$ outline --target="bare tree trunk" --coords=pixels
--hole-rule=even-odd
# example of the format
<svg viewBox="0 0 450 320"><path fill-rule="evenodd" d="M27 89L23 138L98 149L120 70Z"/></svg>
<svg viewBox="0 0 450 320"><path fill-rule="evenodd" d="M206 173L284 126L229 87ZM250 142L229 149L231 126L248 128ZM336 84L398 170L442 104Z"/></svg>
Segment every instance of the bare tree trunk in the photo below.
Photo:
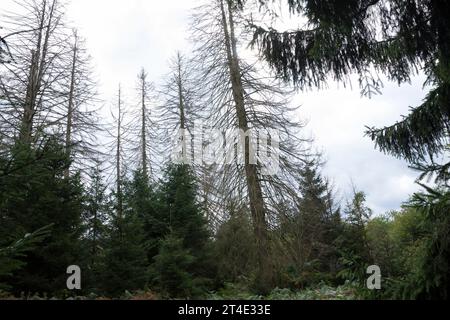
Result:
<svg viewBox="0 0 450 320"><path fill-rule="evenodd" d="M71 74L69 96L68 109L67 113L66 136L65 146L66 150L66 155L68 158L71 156L72 132L73 114L74 104L75 80L75 74L77 65L77 61L78 41L77 35L75 32L74 39L73 56ZM70 167L68 166L64 173L65 178L68 179L70 175Z"/></svg>
<svg viewBox="0 0 450 320"><path fill-rule="evenodd" d="M187 128L186 125L186 116L185 109L183 92L182 69L182 61L180 53L179 52L177 56L178 66L178 71L177 69L178 75L177 83L178 89L179 106L180 118L180 128L182 131L182 152L183 160L187 160L187 141L186 132L185 132Z"/></svg>
<svg viewBox="0 0 450 320"><path fill-rule="evenodd" d="M145 102L146 102L146 94L147 96L146 87L146 74L143 69L139 77L141 82L141 104L142 110L141 119L142 129L141 127L142 142L141 140L142 145L141 147L142 167L143 173L145 177L149 178L148 171L147 145L147 110Z"/></svg>
<svg viewBox="0 0 450 320"><path fill-rule="evenodd" d="M32 141L33 127L34 117L36 113L36 108L38 104L38 95L41 88L46 65L45 61L47 57L50 36L54 12L58 0L53 0L49 13L48 22L47 26L44 25L45 23L47 11L47 1L43 0L42 9L39 25L39 32L38 39L35 50L32 52L32 56L29 76L23 115L22 118L22 124L20 134L20 140L29 145ZM43 34L45 29L45 37ZM41 43L43 39L45 43Z"/></svg>
<svg viewBox="0 0 450 320"><path fill-rule="evenodd" d="M263 194L258 172L256 164L250 164L250 138L246 138L245 143L245 171L251 210L254 226L254 231L256 240L258 264L258 278L260 290L264 291L272 285L272 270L270 261L268 231ZM227 55L230 72L233 93L233 97L235 102L239 128L244 132L248 132L249 128L245 106L244 92L242 83L241 72L237 53L236 42L234 31L234 21L230 1L226 0L228 9L228 24L224 0L221 0L221 4L223 25L226 43Z"/></svg>
<svg viewBox="0 0 450 320"><path fill-rule="evenodd" d="M32 51L32 54L30 70L27 88L26 96L22 118L22 121L20 133L20 139L23 143L30 144L32 139L33 121L35 113L35 103L37 94L36 91L36 83L38 80L38 54L36 51Z"/></svg>
<svg viewBox="0 0 450 320"><path fill-rule="evenodd" d="M121 92L121 88L119 85L118 100L118 108L119 116L118 114L117 133L117 143L116 166L116 170L117 178L116 176L117 192L117 211L118 221L119 235L122 239L122 231L123 209L122 186L121 175L122 177L121 166L121 155L122 123L122 107Z"/></svg>
<svg viewBox="0 0 450 320"><path fill-rule="evenodd" d="M97 236L98 228L97 230L98 226L97 220L98 216L98 209L96 206L93 219L94 221L93 237L92 260L92 264L93 266L95 262L95 258L97 257L97 242L98 234Z"/></svg>

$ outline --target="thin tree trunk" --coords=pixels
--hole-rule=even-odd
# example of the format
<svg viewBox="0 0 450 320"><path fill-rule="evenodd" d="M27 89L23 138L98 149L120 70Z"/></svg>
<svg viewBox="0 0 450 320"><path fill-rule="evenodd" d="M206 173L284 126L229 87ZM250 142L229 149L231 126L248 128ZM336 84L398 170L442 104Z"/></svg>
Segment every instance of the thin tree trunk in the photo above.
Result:
<svg viewBox="0 0 450 320"><path fill-rule="evenodd" d="M187 142L186 131L187 127L186 126L186 119L184 99L183 93L183 89L182 70L181 71L182 65L182 61L180 53L179 52L177 56L178 74L177 84L178 88L179 108L180 116L180 128L182 131L182 153L183 161L187 161Z"/></svg>
<svg viewBox="0 0 450 320"><path fill-rule="evenodd" d="M66 156L69 158L71 155L72 141L72 133L73 117L74 103L75 81L75 73L77 65L76 66L77 59L77 55L78 47L77 49L78 41L76 33L75 35L73 51L73 55L70 84L69 99L67 116L66 137L65 145L66 151ZM64 173L65 178L68 179L70 175L70 166L68 166Z"/></svg>
<svg viewBox="0 0 450 320"><path fill-rule="evenodd" d="M140 75L141 85L141 126L142 124L141 133L141 143L142 143L141 147L142 167L143 173L145 177L149 178L148 171L147 145L147 133L146 129L147 125L146 120L146 115L147 111L145 102L146 100L146 75L143 69Z"/></svg>
<svg viewBox="0 0 450 320"><path fill-rule="evenodd" d="M97 236L98 230L98 219L97 221L98 215L98 209L97 204L95 204L94 213L94 218L93 216L94 221L93 228L93 238L92 257L92 265L94 265L96 261L97 255L97 240L98 234ZM96 194L96 198L97 200L97 196Z"/></svg>
<svg viewBox="0 0 450 320"><path fill-rule="evenodd" d="M38 54L36 51L32 51L31 56L32 56L31 61L30 70L27 89L26 96L22 118L21 128L20 133L20 141L26 144L31 144L32 136L33 125L33 121L35 113L36 91L36 83L38 80Z"/></svg>
<svg viewBox="0 0 450 320"><path fill-rule="evenodd" d="M119 85L118 102L118 113L117 138L117 143L116 166L116 170L117 178L116 176L117 190L117 211L118 221L119 235L122 240L122 231L123 209L122 187L121 174L122 176L121 169L121 140L122 136L121 132L122 128L122 107L121 92L121 88Z"/></svg>

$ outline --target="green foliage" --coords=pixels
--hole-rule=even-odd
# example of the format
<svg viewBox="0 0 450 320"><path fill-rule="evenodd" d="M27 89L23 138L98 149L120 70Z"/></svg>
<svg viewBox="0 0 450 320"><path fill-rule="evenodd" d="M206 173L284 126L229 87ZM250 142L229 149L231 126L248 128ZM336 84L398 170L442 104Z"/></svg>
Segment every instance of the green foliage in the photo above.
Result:
<svg viewBox="0 0 450 320"><path fill-rule="evenodd" d="M208 299L213 300L279 300L296 300L300 301L307 300L356 300L360 299L358 296L358 290L353 285L349 284L337 287L331 287L324 284L320 284L314 287L308 289L295 291L288 289L275 288L271 293L266 296L258 296L251 293L247 287L241 285L227 284L224 288L208 296Z"/></svg>
<svg viewBox="0 0 450 320"><path fill-rule="evenodd" d="M448 124L450 117L450 45L450 28L448 22L450 11L450 4L446 1L425 0L420 2L394 0L382 1L352 0L323 2L312 0L288 0L290 11L307 20L306 29L289 32L279 32L272 28L250 25L254 30L253 46L258 46L262 55L279 76L286 81L291 81L303 90L309 87L321 87L330 79L347 83L350 74L357 73L364 93L380 92L382 84L370 70L386 75L388 79L406 83L419 69L424 71L428 77L427 83L434 86L421 105L413 109L407 117L394 125L380 129L370 128L367 133L381 151L406 159L424 169L424 162L430 155L432 162L426 170L439 173L448 177L450 164L436 165L433 158L441 154L449 144ZM267 6L269 1L260 1Z"/></svg>
<svg viewBox="0 0 450 320"><path fill-rule="evenodd" d="M385 277L390 277L396 274L396 267L394 263L397 253L397 247L392 238L392 233L393 225L392 221L389 217L384 216L380 217L377 217L368 222L366 228L366 232L368 244L373 262L382 269Z"/></svg>
<svg viewBox="0 0 450 320"><path fill-rule="evenodd" d="M145 236L142 223L139 217L131 212L129 212L121 217L117 215L114 216L109 232L109 236L106 242L106 247L103 268L101 275L102 290L113 296L119 296L127 290L133 291L145 288L148 282L148 261L144 243Z"/></svg>
<svg viewBox="0 0 450 320"><path fill-rule="evenodd" d="M21 269L26 263L22 260L26 256L27 252L32 251L36 246L40 244L48 237L51 232L52 225L40 229L30 234L26 234L24 237L16 241L12 244L6 247L0 249L0 280L12 276L14 272ZM2 285L0 281L0 290L10 289L10 287Z"/></svg>
<svg viewBox="0 0 450 320"><path fill-rule="evenodd" d="M405 297L415 299L419 298L424 299L448 299L450 286L450 217L448 213L450 212L450 193L447 191L435 190L424 186L426 190L424 193L416 194L411 201L411 206L423 215L424 219L422 229L425 233L420 252L420 254L415 256L418 261L414 265L418 267L410 274L405 283L407 289L402 292Z"/></svg>
<svg viewBox="0 0 450 320"><path fill-rule="evenodd" d="M154 186L150 182L149 178L141 171L135 171L132 180L125 183L124 201L125 211L136 216L142 222L142 230L144 234L144 245L147 252L147 259L150 261L158 252L159 241L169 232L168 221L168 216L167 212L163 210Z"/></svg>
<svg viewBox="0 0 450 320"><path fill-rule="evenodd" d="M426 160L427 156L440 154L449 143L447 132L450 119L450 106L448 102L450 98L450 84L445 84L434 89L430 92L422 105L417 108L413 109L410 115L402 121L392 126L381 129L370 129L369 134L381 151L403 158L413 163Z"/></svg>
<svg viewBox="0 0 450 320"><path fill-rule="evenodd" d="M108 234L108 222L111 206L108 200L107 189L103 182L102 172L98 163L92 170L90 174L90 181L85 193L84 202L83 223L85 230L82 239L84 251L83 252L86 268L83 273L83 287L93 291L97 291L101 276L104 251Z"/></svg>
<svg viewBox="0 0 450 320"><path fill-rule="evenodd" d="M397 0L381 1L353 0L323 2L312 0L288 0L291 12L307 18L307 28L290 32L279 32L274 29L265 29L259 26L254 26L254 39L252 44L258 45L264 57L281 77L289 81L291 80L302 88L309 86L321 86L327 79L346 80L349 74L355 72L364 74L368 66L372 65L392 79L402 82L409 79L421 62L429 63L427 67L432 68L435 59L445 53L448 58L448 38L450 34L446 21L450 8L446 1L423 1L419 3L411 1L406 2ZM262 0L266 5L269 1Z"/></svg>
<svg viewBox="0 0 450 320"><path fill-rule="evenodd" d="M370 208L366 207L366 195L362 192L355 192L354 197L351 202L349 202L345 211L346 217L346 222L343 228L343 232L338 240L338 246L340 253L340 264L343 266L338 275L345 281L356 281L362 284L366 278L366 268L372 264L372 260L366 226L369 223L372 212Z"/></svg>
<svg viewBox="0 0 450 320"><path fill-rule="evenodd" d="M214 245L216 260L218 267L218 276L221 281L230 282L236 282L251 278L256 266L256 249L253 234L252 224L247 212L243 211L238 211L233 213L231 217L218 228Z"/></svg>
<svg viewBox="0 0 450 320"><path fill-rule="evenodd" d="M250 289L249 285L241 282L233 283L228 283L227 281L221 289L217 291L210 294L207 298L210 300L261 300L264 298L261 296L256 294Z"/></svg>
<svg viewBox="0 0 450 320"><path fill-rule="evenodd" d="M184 297L192 297L198 295L211 281L215 274L212 260L209 233L207 229L207 222L204 216L197 198L197 191L195 183L195 177L189 166L182 165L170 165L167 169L158 194L158 209L162 216L160 221L165 222L163 233L164 241L159 243L159 250L151 269L159 271L153 274L153 281L167 293L175 294L174 285L181 280L178 294L185 295ZM175 273L164 272L164 268L171 268ZM171 247L174 251L172 255L170 251ZM179 259L180 264L176 265Z"/></svg>
<svg viewBox="0 0 450 320"><path fill-rule="evenodd" d="M364 297L373 298L396 299L446 299L448 295L449 281L449 244L448 237L450 226L448 211L449 197L448 193L426 188L426 193L416 194L408 206L400 212L395 212L388 216L375 218L368 222L365 228L371 260L361 259L362 251L355 250L344 256L346 266L341 275L349 280L353 278L359 282L359 294ZM361 281L364 277L361 262L371 261L380 267L383 274L382 291L370 292L364 288ZM348 243L342 247L349 247Z"/></svg>
<svg viewBox="0 0 450 320"><path fill-rule="evenodd" d="M197 188L195 184L195 177L190 167L185 165L169 165L166 171L164 180L159 193L160 209L164 214L167 220L169 230L184 241L185 246L190 249L196 254L201 252L209 238L206 221L197 198Z"/></svg>
<svg viewBox="0 0 450 320"><path fill-rule="evenodd" d="M221 289L211 294L210 299L282 299L296 300L377 298L400 299L449 299L450 224L449 164L447 156L449 150L450 92L450 2L442 0L404 1L343 0L339 1L287 0L290 12L306 20L305 29L286 33L250 24L254 31L253 45L259 46L262 55L282 80L291 81L301 89L324 86L329 79L347 83L351 74L358 73L363 94L381 93L382 84L378 72L400 83L407 81L420 69L424 71L432 88L422 103L400 122L381 129L369 128L367 133L381 151L406 160L425 177L435 177L437 186L416 194L402 211L373 218L364 193L356 193L347 206L344 221L334 201L331 188L315 163L306 164L298 173L298 195L291 193L277 197L270 209L278 208L277 215L266 215L270 226L267 247L267 275L275 268L274 279L255 281L258 268L254 236L245 201L239 200L240 211L219 208L214 217L222 218L226 212L231 217L213 229L216 233L213 241L198 197L195 174L189 166L169 164L160 183L151 183L145 169L134 173L130 180L122 181L123 192L108 194L99 166L92 171L89 182L82 179L80 174L65 176L71 163L69 146L61 146L59 137L44 137L44 131L55 130L65 122L57 121L41 131L37 123L28 122L37 129L33 142L15 144L11 132L20 131L20 126L13 123L20 113L1 113L3 127L12 129L2 134L0 162L0 288L35 299L52 295L64 298L70 294L65 290L67 266L75 264L82 266L84 291L129 299L153 299L157 296L146 288L150 285L165 298L202 298L219 281ZM365 287L366 269L371 264L380 265L383 277L382 290L370 293ZM272 280L281 287L264 296L253 295L251 288L257 283L261 288L273 287ZM227 0L230 10L245 10L246 0ZM42 91L42 97L51 119L55 108L47 103L53 100ZM215 59L208 49L203 59ZM212 192L208 200L211 209L215 200ZM262 7L272 1L258 0ZM177 82L177 91L187 91ZM5 82L2 89L14 86ZM253 98L257 104L268 104ZM280 178L276 184L288 182ZM181 108L177 98L174 106Z"/></svg>
<svg viewBox="0 0 450 320"><path fill-rule="evenodd" d="M323 284L305 290L299 291L293 291L286 289L276 289L267 297L264 299L271 300L357 300L359 299L356 288L353 286L348 284L343 286L335 287L331 287L327 285Z"/></svg>
<svg viewBox="0 0 450 320"><path fill-rule="evenodd" d="M316 285L322 281L334 282L338 268L338 262L339 254L336 242L341 233L342 225L340 214L340 208L335 205L331 188L328 183L319 172L319 167L314 163L309 163L302 169L299 182L300 190L298 204L293 208L286 208L275 235L280 241L275 242L276 252L284 252L275 256L278 272L278 285L284 287L290 287L297 289L312 285Z"/></svg>
<svg viewBox="0 0 450 320"><path fill-rule="evenodd" d="M83 190L79 176L64 179L64 172L69 163L64 150L55 140L50 139L40 146L32 147L18 143L11 148L9 159L2 159L1 169L5 174L0 177L0 233L6 242L10 242L21 235L31 233L47 225L53 224L52 232L45 242L37 246L22 259L25 264L23 268L14 274L8 282L13 285L14 293L23 292L30 292L51 293L64 289L66 280L66 268L80 260L80 246L82 202Z"/></svg>
<svg viewBox="0 0 450 320"><path fill-rule="evenodd" d="M194 282L194 276L188 271L192 269L196 259L188 250L184 248L184 240L173 235L169 235L165 239L161 241L159 254L154 259L152 269L155 275L154 280L157 288L163 293L169 297L176 298L190 298L198 296L201 292Z"/></svg>

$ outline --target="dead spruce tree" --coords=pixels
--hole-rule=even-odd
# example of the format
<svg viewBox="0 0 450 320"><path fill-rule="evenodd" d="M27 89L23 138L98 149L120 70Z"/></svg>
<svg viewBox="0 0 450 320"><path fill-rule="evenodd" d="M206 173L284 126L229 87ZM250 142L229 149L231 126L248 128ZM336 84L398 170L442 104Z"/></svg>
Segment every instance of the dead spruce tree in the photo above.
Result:
<svg viewBox="0 0 450 320"><path fill-rule="evenodd" d="M30 144L36 141L44 134L55 129L55 125L61 122L61 117L57 110L63 107L66 99L61 93L64 80L64 71L67 61L67 49L64 23L63 4L57 0L27 0L15 2L18 13L6 16L4 26L9 34L15 34L8 42L11 55L15 60L5 65L0 80L0 95L2 99L2 108L0 121L2 140L10 140L14 137L20 139L23 143Z"/></svg>
<svg viewBox="0 0 450 320"><path fill-rule="evenodd" d="M202 203L202 207L210 226L212 226L216 204L213 197L209 197L214 187L213 180L213 173L210 167L196 162L194 157L196 153L200 152L203 145L194 143L195 135L194 126L196 122L203 121L206 117L208 113L203 104L205 99L203 97L204 93L201 89L201 84L195 76L196 72L195 67L195 61L179 52L170 61L170 72L165 78L162 86L159 91L159 95L161 100L161 105L158 109L157 116L160 127L160 134L163 138L162 147L171 152L163 152L172 155L176 161L180 161L191 166L195 175L197 184L199 188L199 202Z"/></svg>
<svg viewBox="0 0 450 320"><path fill-rule="evenodd" d="M271 262L269 232L271 225L277 223L280 204L297 201L298 173L303 161L309 154L309 141L300 138L299 134L302 124L295 121L294 108L289 107L289 93L280 88L280 84L273 80L262 70L261 63L252 64L245 62L239 54L241 50L239 39L245 36L240 27L242 18L235 6L235 1L227 0L215 0L198 9L198 13L194 15L192 27L195 39L198 44L196 50L197 70L201 70L202 87L207 93L207 102L209 114L208 121L211 126L224 132L226 154L235 151L233 157L219 163L216 174L221 175L222 181L220 187L224 203L229 199L238 199L249 206L253 222L257 251L257 289L266 293L273 283L273 271ZM258 143L257 137L267 132L269 142L264 148ZM279 162L275 163L267 160L267 153L279 157ZM236 137L235 128L240 129L240 134ZM273 168L276 172L268 174Z"/></svg>
<svg viewBox="0 0 450 320"><path fill-rule="evenodd" d="M101 131L95 105L97 101L96 94L96 84L92 77L90 57L87 53L83 39L79 37L77 31L74 29L70 49L70 59L66 69L65 95L67 95L66 108L58 112L63 120L63 125L61 129L64 133L64 143L67 155L73 159L76 169L81 170L94 163L93 159L98 155L98 149L96 146L96 134ZM70 175L70 168L67 168L65 174L66 178Z"/></svg>
<svg viewBox="0 0 450 320"><path fill-rule="evenodd" d="M117 186L116 190L117 196L116 194L117 200L117 214L119 221L119 233L121 233L120 228L120 223L123 218L123 206L122 177L123 173L122 172L122 165L123 167L122 158L122 126L124 115L122 105L122 96L121 87L119 87L118 96L118 105L117 126L116 149L116 186Z"/></svg>
<svg viewBox="0 0 450 320"><path fill-rule="evenodd" d="M130 165L142 171L149 181L156 179L154 175L158 165L156 156L159 154L158 145L158 135L157 124L154 118L153 112L155 107L156 97L155 89L153 83L147 80L148 74L143 68L137 78L137 86L138 100L137 107L132 110L130 116L130 122L124 125L130 134L123 138L127 145L126 149L127 153L130 158Z"/></svg>
<svg viewBox="0 0 450 320"><path fill-rule="evenodd" d="M159 96L162 101L160 106L157 111L161 131L164 137L163 141L163 145L173 152L169 153L179 152L177 155L173 154L179 160L192 164L193 155L192 142L192 129L195 121L198 117L199 104L200 100L197 85L193 76L194 72L192 62L179 52L171 59L169 66L170 70L169 74L165 77L163 84L159 91Z"/></svg>
<svg viewBox="0 0 450 320"><path fill-rule="evenodd" d="M106 131L109 142L106 147L106 154L111 155L107 160L108 160L109 165L104 168L110 173L106 180L113 186L113 193L115 212L116 215L114 219L117 229L119 237L123 236L121 228L124 215L123 196L124 192L123 191L125 173L125 151L124 140L128 134L127 128L124 124L126 114L121 84L119 86L117 96L117 102L114 103L115 111L111 110L111 114L113 122L106 127Z"/></svg>

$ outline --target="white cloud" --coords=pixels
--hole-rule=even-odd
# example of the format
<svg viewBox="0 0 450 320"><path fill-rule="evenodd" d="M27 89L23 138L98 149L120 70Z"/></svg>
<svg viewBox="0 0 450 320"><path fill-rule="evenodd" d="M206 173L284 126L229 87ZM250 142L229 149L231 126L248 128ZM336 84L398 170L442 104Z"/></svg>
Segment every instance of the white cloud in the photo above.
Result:
<svg viewBox="0 0 450 320"><path fill-rule="evenodd" d="M370 99L361 97L358 88L337 88L335 84L331 89L300 94L295 101L303 106L301 110L302 116L309 119L308 129L313 133L317 146L323 148L325 157L328 161L325 172L331 177L344 195L350 196L352 183L367 193L369 203L377 214L397 208L413 193L420 188L414 183L418 173L410 169L405 162L383 154L376 150L374 144L369 137L365 137L366 126L373 127L380 127L389 126L400 120L409 113L410 107L419 105L425 94L422 89L422 85L425 79L422 75L414 78L411 84L407 84L400 87L396 84L387 83L382 95Z"/></svg>

